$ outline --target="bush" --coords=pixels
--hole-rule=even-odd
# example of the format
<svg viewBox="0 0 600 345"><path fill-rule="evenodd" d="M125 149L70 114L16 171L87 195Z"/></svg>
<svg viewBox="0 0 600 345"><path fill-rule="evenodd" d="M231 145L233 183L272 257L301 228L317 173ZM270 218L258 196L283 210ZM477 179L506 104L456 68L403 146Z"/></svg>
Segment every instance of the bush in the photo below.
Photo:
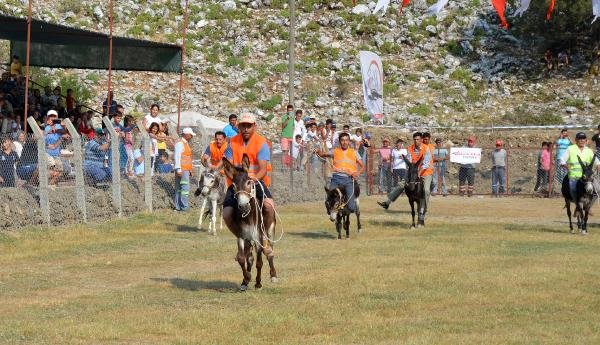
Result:
<svg viewBox="0 0 600 345"><path fill-rule="evenodd" d="M276 106L281 104L284 98L280 95L276 95L272 97L259 103L259 108L263 110L273 110Z"/></svg>
<svg viewBox="0 0 600 345"><path fill-rule="evenodd" d="M249 78L245 80L242 84L243 87L249 89L253 88L256 84L257 83L257 79L253 77L249 77Z"/></svg>
<svg viewBox="0 0 600 345"><path fill-rule="evenodd" d="M504 115L501 119L502 122L509 125L563 125L563 120L561 116L550 110L544 112L539 114L533 114L527 109L519 107L514 111L516 112Z"/></svg>
<svg viewBox="0 0 600 345"><path fill-rule="evenodd" d="M572 106L577 108L581 110L583 110L585 105L585 101L581 99L571 98L564 100L563 103L564 106Z"/></svg>
<svg viewBox="0 0 600 345"><path fill-rule="evenodd" d="M237 66L243 69L245 64L243 58L236 57L232 56L231 56L227 58L226 63L225 61L226 66L231 67Z"/></svg>
<svg viewBox="0 0 600 345"><path fill-rule="evenodd" d="M471 73L469 70L462 68L458 68L450 74L450 78L454 80L460 81L463 85L465 85L470 82L471 77Z"/></svg>
<svg viewBox="0 0 600 345"><path fill-rule="evenodd" d="M383 89L384 95L385 96L394 96L398 93L399 89L399 87L397 84L393 83L384 83Z"/></svg>
<svg viewBox="0 0 600 345"><path fill-rule="evenodd" d="M463 52L462 48L458 42L454 40L451 40L446 43L444 47L447 52L455 56L459 56L463 54Z"/></svg>
<svg viewBox="0 0 600 345"><path fill-rule="evenodd" d="M288 69L288 65L285 63L279 63L274 66L273 69L275 73L283 73L287 71Z"/></svg>
<svg viewBox="0 0 600 345"><path fill-rule="evenodd" d="M427 116L431 114L431 108L426 104L422 104L411 107L407 111L411 114L421 116Z"/></svg>
<svg viewBox="0 0 600 345"><path fill-rule="evenodd" d="M257 96L255 92L249 91L244 94L244 100L248 102L255 102L257 100Z"/></svg>

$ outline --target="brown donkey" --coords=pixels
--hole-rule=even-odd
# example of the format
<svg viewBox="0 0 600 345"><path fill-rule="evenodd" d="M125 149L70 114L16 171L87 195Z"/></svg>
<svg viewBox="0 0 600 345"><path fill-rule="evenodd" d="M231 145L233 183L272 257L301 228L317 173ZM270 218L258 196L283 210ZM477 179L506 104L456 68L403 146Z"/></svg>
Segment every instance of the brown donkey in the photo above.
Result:
<svg viewBox="0 0 600 345"><path fill-rule="evenodd" d="M273 207L263 207L263 200L257 199L257 189L261 189L259 196L263 196L262 185L248 176L249 158L244 154L241 168L233 166L227 159L223 157L223 165L226 176L231 179L233 195L236 207L224 207L223 212L223 218L227 226L236 237L238 249L236 259L242 268L243 280L240 287L241 292L246 290L251 279L251 271L254 261L252 248L255 247L257 256L256 263L256 277L255 288L259 289L262 287L261 280L261 270L263 265L262 254L266 255L270 268L271 282L277 282L277 276L274 264L274 256L271 241L276 223L275 213Z"/></svg>

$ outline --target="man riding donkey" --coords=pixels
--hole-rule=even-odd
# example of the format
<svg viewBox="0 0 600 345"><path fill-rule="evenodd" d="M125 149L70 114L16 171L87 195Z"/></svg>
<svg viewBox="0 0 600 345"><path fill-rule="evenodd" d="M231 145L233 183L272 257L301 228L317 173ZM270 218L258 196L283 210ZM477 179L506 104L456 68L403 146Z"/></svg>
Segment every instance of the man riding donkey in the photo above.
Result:
<svg viewBox="0 0 600 345"><path fill-rule="evenodd" d="M210 170L219 171L221 175L225 176L224 175L222 158L224 157L225 152L229 145L226 140L226 134L222 131L217 131L214 136L214 140L207 147L202 158L202 163ZM228 181L228 186L230 185L230 181Z"/></svg>
<svg viewBox="0 0 600 345"><path fill-rule="evenodd" d="M423 136L421 132L415 132L413 135L413 144L408 147L407 150L409 156L408 158L413 165L420 161L421 162L418 168L419 177L423 180L423 195L420 203L421 207L418 211L418 222L420 225L424 225L425 214L427 210L431 191L431 187L433 176L433 165L432 152L429 144L425 145L422 141ZM388 209L391 204L401 195L404 190L406 184L406 180L400 180L397 186L388 193L388 199L382 202L378 201L377 203L385 209Z"/></svg>
<svg viewBox="0 0 600 345"><path fill-rule="evenodd" d="M322 158L329 157L333 157L333 172L328 189L332 190L339 187L343 190L347 202L346 207L350 213L355 213L357 209L355 194L355 183L357 178L362 173L364 168L360 154L355 150L350 147L350 134L343 132L339 134L339 147L333 148L329 152L317 151L316 154Z"/></svg>
<svg viewBox="0 0 600 345"><path fill-rule="evenodd" d="M243 113L238 120L239 134L231 138L229 145L224 153L223 165L226 176L232 181L227 190L223 204L223 219L230 230L238 239L238 253L236 258L245 274L241 289L245 290L250 278L250 269L253 263L251 242L255 242L257 253L257 287L260 287L260 269L262 265L261 252L266 255L271 267L271 280L276 281L276 273L273 264L273 252L271 241L275 225L275 212L273 199L269 187L272 168L270 161L270 149L267 139L256 132L256 120L254 115L250 113Z"/></svg>
<svg viewBox="0 0 600 345"><path fill-rule="evenodd" d="M585 164L586 168L592 167L596 170L599 163L597 159L595 159L594 153L587 145L587 137L585 133L580 132L576 134L575 140L575 144L570 145L561 157L559 157L561 166L566 168L568 172L563 183L563 192L568 185L570 201L575 203L577 208L581 208L582 206L579 205L578 184L584 176L584 169L583 165ZM595 185L590 192L593 198L597 197L597 192ZM582 234L587 234L587 229L584 223L582 230ZM570 219L570 210L567 203L567 210ZM587 224L587 215L584 220ZM586 205L582 205L584 209ZM588 210L580 210L584 212Z"/></svg>

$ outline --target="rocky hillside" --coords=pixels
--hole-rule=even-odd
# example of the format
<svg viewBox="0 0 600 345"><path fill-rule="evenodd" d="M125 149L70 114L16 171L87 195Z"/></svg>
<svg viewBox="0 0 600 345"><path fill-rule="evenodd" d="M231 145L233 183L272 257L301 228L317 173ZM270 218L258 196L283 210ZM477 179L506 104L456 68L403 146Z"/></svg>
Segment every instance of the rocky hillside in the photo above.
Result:
<svg viewBox="0 0 600 345"><path fill-rule="evenodd" d="M489 3L478 0L453 0L438 17L428 17L423 14L431 0L416 0L399 16L397 1L393 1L385 16L371 14L375 1L352 8L351 0L298 0L296 105L322 117L333 117L342 122L362 122L365 118L360 81L359 50L372 50L382 57L385 72L384 101L389 123L416 126L447 126L505 124L585 124L598 122L600 102L600 80L586 75L585 70L590 60L589 51L572 51L572 66L557 72L545 72L541 52L508 31L501 30ZM285 0L210 0L190 3L184 102L185 108L223 119L231 112L251 110L261 115L267 127L273 127L269 115L282 109L287 100L287 44L289 24L289 11ZM183 11L180 2L160 0L124 0L115 2L116 34L165 42L181 42ZM115 98L129 109L145 113L150 103L158 101L166 111L175 111L177 102L177 75L172 74L116 72ZM50 0L35 3L35 18L92 30L108 31L105 2L85 0ZM57 78L72 74L93 91L92 104L99 104L105 88L105 71L48 70L39 72ZM0 4L0 12L20 16L26 15L25 0L9 0Z"/></svg>

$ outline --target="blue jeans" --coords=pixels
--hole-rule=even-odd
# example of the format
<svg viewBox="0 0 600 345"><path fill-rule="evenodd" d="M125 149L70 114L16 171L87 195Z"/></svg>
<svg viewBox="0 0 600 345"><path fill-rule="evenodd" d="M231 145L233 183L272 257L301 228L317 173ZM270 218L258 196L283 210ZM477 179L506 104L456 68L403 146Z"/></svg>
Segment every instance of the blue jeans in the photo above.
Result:
<svg viewBox="0 0 600 345"><path fill-rule="evenodd" d="M348 202L346 206L350 212L356 212L356 201L354 195L354 180L350 176L346 175L342 175L334 173L331 178L329 188L332 189L340 187L344 190L344 193ZM347 195L352 192L352 195Z"/></svg>
<svg viewBox="0 0 600 345"><path fill-rule="evenodd" d="M580 179L568 179L569 185L569 190L572 202L573 201L575 201L577 196L576 197L577 188L577 184L579 180Z"/></svg>
<svg viewBox="0 0 600 345"><path fill-rule="evenodd" d="M175 189L176 187L175 204L175 209L179 211L186 211L189 207L189 201L190 179L190 171L182 171L181 176L176 175L176 184Z"/></svg>
<svg viewBox="0 0 600 345"><path fill-rule="evenodd" d="M105 167L100 163L84 163L84 173L90 180L93 184L105 181L111 178L112 176L110 167Z"/></svg>
<svg viewBox="0 0 600 345"><path fill-rule="evenodd" d="M434 167L432 187L432 192L437 194L440 189L443 194L447 194L447 190L445 178L446 168L445 162L439 162L435 163Z"/></svg>
<svg viewBox="0 0 600 345"><path fill-rule="evenodd" d="M506 185L506 176L505 167L501 166L496 166L492 167L492 193L495 194L499 194L505 193Z"/></svg>
<svg viewBox="0 0 600 345"><path fill-rule="evenodd" d="M380 166L379 169L379 190L385 193L386 193L390 190L391 176L392 171L391 171L389 166Z"/></svg>

